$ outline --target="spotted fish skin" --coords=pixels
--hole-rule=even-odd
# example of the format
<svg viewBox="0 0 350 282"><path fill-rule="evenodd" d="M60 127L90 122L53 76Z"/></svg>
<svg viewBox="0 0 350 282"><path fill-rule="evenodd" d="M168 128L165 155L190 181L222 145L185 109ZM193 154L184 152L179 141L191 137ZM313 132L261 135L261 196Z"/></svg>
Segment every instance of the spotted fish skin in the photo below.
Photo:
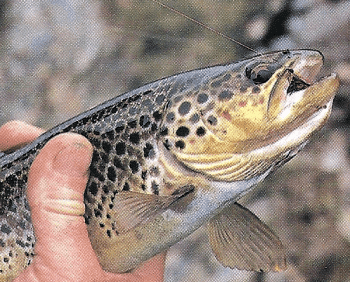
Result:
<svg viewBox="0 0 350 282"><path fill-rule="evenodd" d="M231 173L228 179L223 176L217 176L211 167L202 171L198 164L192 162L188 155L193 155L193 149L204 153L208 147L216 144L213 140L224 140L229 134L223 128L222 119L229 121L234 118L232 112L247 109L242 115L248 114L252 105L261 106L257 112L263 111L268 99L262 87L292 56L297 57L305 51L299 51L291 54L288 50L255 57L235 63L187 72L159 80L117 97L77 116L49 130L32 143L12 153L0 158L0 281L9 281L32 262L34 254L35 235L32 227L26 193L27 176L31 164L42 147L53 137L64 132L76 132L86 137L92 144L94 149L90 171L90 175L84 197L86 208L85 218L93 247L96 251L102 243L119 236L122 229L115 218L118 208L118 195L126 195L130 192L159 196L170 200L173 195L181 194L186 184L203 186L222 181L249 181L257 176L262 175L257 181L263 179L269 170L293 156L310 134L305 135L298 143L271 156L268 162L261 161L245 164L238 168L242 173L238 174ZM259 139L265 132L252 136L260 142L250 142L246 147L241 140L232 140L238 136L230 136L230 143L238 144L231 148L219 145L225 150L229 149L236 153L246 153L274 141L277 137L270 136L269 139ZM272 66L267 77L260 77L247 68L261 64ZM222 111L218 114L215 106L227 103L234 100L231 112ZM214 145L210 156L223 155ZM151 256L169 246L165 240L164 246L157 247ZM288 132L278 130L281 136L286 136ZM216 215L211 210L207 217ZM174 236L172 243L181 239ZM276 79L285 79L279 75ZM189 234L188 230L180 234ZM218 211L224 206L217 206ZM117 267L111 270L119 271Z"/></svg>
<svg viewBox="0 0 350 282"><path fill-rule="evenodd" d="M185 89L195 87L208 80L214 73L220 73L230 67L226 66L219 66L212 69L194 71L163 79L117 97L71 119L46 132L32 143L19 150L0 159L0 245L1 249L0 258L0 277L5 281L14 277L33 261L35 238L30 216L30 211L25 192L29 168L35 157L48 140L57 135L64 132L76 132L88 138L94 148L89 181L85 194L86 212L85 216L87 225L92 217L106 219L108 215L107 209L113 209L113 196L118 192L131 190L144 193L161 194L159 187L160 169L157 163L157 139L162 135L161 124L169 98ZM105 233L109 236L116 231L110 223L111 229L106 228Z"/></svg>

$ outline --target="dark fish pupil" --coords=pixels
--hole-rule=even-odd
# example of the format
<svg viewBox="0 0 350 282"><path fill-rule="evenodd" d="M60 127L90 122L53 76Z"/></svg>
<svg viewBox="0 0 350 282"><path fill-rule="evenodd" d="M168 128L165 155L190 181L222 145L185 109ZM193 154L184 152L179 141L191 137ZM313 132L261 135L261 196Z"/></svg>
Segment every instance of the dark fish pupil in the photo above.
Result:
<svg viewBox="0 0 350 282"><path fill-rule="evenodd" d="M271 77L273 73L273 71L268 68L253 69L252 67L247 67L245 71L245 73L247 78L252 80L255 84L259 84L267 82Z"/></svg>
<svg viewBox="0 0 350 282"><path fill-rule="evenodd" d="M253 82L256 84L258 84L263 83L267 81L271 78L272 74L272 72L268 70L259 70L255 77L254 78L255 73L253 73L252 78Z"/></svg>

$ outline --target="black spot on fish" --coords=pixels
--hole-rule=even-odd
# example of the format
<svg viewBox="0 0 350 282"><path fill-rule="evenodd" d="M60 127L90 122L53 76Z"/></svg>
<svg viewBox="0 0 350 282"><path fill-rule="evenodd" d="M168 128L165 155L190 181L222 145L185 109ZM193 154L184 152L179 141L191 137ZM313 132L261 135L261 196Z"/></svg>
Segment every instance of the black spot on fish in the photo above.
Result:
<svg viewBox="0 0 350 282"><path fill-rule="evenodd" d="M147 142L143 150L144 152L144 157L147 158L154 158L155 154L155 153L154 149L152 145L148 143Z"/></svg>
<svg viewBox="0 0 350 282"><path fill-rule="evenodd" d="M189 112L191 108L191 103L187 101L184 102L179 106L178 110L179 114L183 116L189 113Z"/></svg>
<svg viewBox="0 0 350 282"><path fill-rule="evenodd" d="M200 119L199 115L196 113L194 114L193 114L189 120L189 121L193 123L197 123Z"/></svg>
<svg viewBox="0 0 350 282"><path fill-rule="evenodd" d="M90 138L89 140L94 147L98 149L101 147L101 141L99 139L95 138Z"/></svg>
<svg viewBox="0 0 350 282"><path fill-rule="evenodd" d="M138 143L139 145L140 137L139 133L135 132L137 133L131 133L129 137L130 142L132 142L132 143L137 145Z"/></svg>
<svg viewBox="0 0 350 282"><path fill-rule="evenodd" d="M196 131L197 136L204 136L206 131L205 132L205 128L201 127L198 127Z"/></svg>
<svg viewBox="0 0 350 282"><path fill-rule="evenodd" d="M17 177L15 175L11 175L6 178L6 183L12 187L15 187L17 183Z"/></svg>
<svg viewBox="0 0 350 282"><path fill-rule="evenodd" d="M116 133L121 133L125 128L125 126L123 125L121 126L119 126L115 128Z"/></svg>
<svg viewBox="0 0 350 282"><path fill-rule="evenodd" d="M205 93L200 93L197 98L197 102L200 104L202 104L208 101L208 95Z"/></svg>
<svg viewBox="0 0 350 282"><path fill-rule="evenodd" d="M175 143L175 147L179 148L180 149L184 149L185 148L185 144L184 141L180 140Z"/></svg>
<svg viewBox="0 0 350 282"><path fill-rule="evenodd" d="M90 168L90 175L95 177L99 179L98 180L102 182L105 181L105 177L104 176L96 167L92 166Z"/></svg>
<svg viewBox="0 0 350 282"><path fill-rule="evenodd" d="M126 146L124 142L120 142L116 144L116 154L119 155L124 155L126 151Z"/></svg>
<svg viewBox="0 0 350 282"><path fill-rule="evenodd" d="M163 141L163 146L168 150L170 150L171 146L171 145L168 139L166 139L164 143Z"/></svg>
<svg viewBox="0 0 350 282"><path fill-rule="evenodd" d="M115 157L113 162L116 168L118 168L122 170L125 170L125 168L120 159L116 157Z"/></svg>
<svg viewBox="0 0 350 282"><path fill-rule="evenodd" d="M227 90L223 90L219 95L218 98L219 96L219 100L221 100L230 99L233 95L233 93L232 92Z"/></svg>
<svg viewBox="0 0 350 282"><path fill-rule="evenodd" d="M22 241L18 239L16 240L16 244L22 247L23 249L25 247L25 243Z"/></svg>
<svg viewBox="0 0 350 282"><path fill-rule="evenodd" d="M111 145L110 142L104 141L102 143L102 147L105 152L108 153L109 153L111 149Z"/></svg>
<svg viewBox="0 0 350 282"><path fill-rule="evenodd" d="M136 128L137 124L137 121L135 120L131 120L133 121L128 122L128 126L131 128Z"/></svg>
<svg viewBox="0 0 350 282"><path fill-rule="evenodd" d="M212 86L210 87L217 88L215 87L220 87L222 83L222 80L215 80L217 81L213 81L210 85Z"/></svg>
<svg viewBox="0 0 350 282"><path fill-rule="evenodd" d="M255 86L254 88L253 86L252 93L256 94L260 92L260 87L259 86Z"/></svg>
<svg viewBox="0 0 350 282"><path fill-rule="evenodd" d="M108 131L110 132L106 132L106 134L107 138L111 141L113 141L115 137L114 131Z"/></svg>
<svg viewBox="0 0 350 282"><path fill-rule="evenodd" d="M139 123L142 128L146 128L149 127L150 123L151 125L150 117L148 115L144 115L140 117Z"/></svg>
<svg viewBox="0 0 350 282"><path fill-rule="evenodd" d="M214 126L217 125L217 118L215 116L211 115L207 118L207 120L209 124Z"/></svg>
<svg viewBox="0 0 350 282"><path fill-rule="evenodd" d="M1 232L8 234L12 233L11 232L11 229L8 225L4 224L2 225L0 231L1 229Z"/></svg>
<svg viewBox="0 0 350 282"><path fill-rule="evenodd" d="M160 175L160 171L158 167L155 166L151 168L150 171L150 175L153 176L159 176Z"/></svg>
<svg viewBox="0 0 350 282"><path fill-rule="evenodd" d="M133 160L131 160L129 164L129 166L132 171L133 174L134 172L134 174L138 172L139 168L139 165L137 161Z"/></svg>
<svg viewBox="0 0 350 282"><path fill-rule="evenodd" d="M160 131L160 136L164 136L168 135L168 128L167 127L163 127Z"/></svg>
<svg viewBox="0 0 350 282"><path fill-rule="evenodd" d="M102 162L107 163L109 162L109 155L104 152L101 151L100 153L100 157L102 160Z"/></svg>
<svg viewBox="0 0 350 282"><path fill-rule="evenodd" d="M91 194L95 196L97 195L98 189L97 183L93 182L92 182L89 187L88 189Z"/></svg>
<svg viewBox="0 0 350 282"><path fill-rule="evenodd" d="M111 230L107 230L106 232L108 237L111 238Z"/></svg>
<svg viewBox="0 0 350 282"><path fill-rule="evenodd" d="M86 225L89 225L90 223L91 217L89 216L84 216L84 220Z"/></svg>
<svg viewBox="0 0 350 282"><path fill-rule="evenodd" d="M112 114L114 114L118 111L118 107L117 106L113 106L110 110Z"/></svg>
<svg viewBox="0 0 350 282"><path fill-rule="evenodd" d="M151 131L154 132L158 129L158 125L155 123L153 123L151 127Z"/></svg>
<svg viewBox="0 0 350 282"><path fill-rule="evenodd" d="M184 126L182 126L178 128L176 132L176 135L180 137L184 137L188 136L190 131L188 130L190 129Z"/></svg>
<svg viewBox="0 0 350 282"><path fill-rule="evenodd" d="M152 188L152 192L156 195L159 195L159 185L154 181L152 181L151 188Z"/></svg>
<svg viewBox="0 0 350 282"><path fill-rule="evenodd" d="M175 114L172 112L171 112L167 114L166 119L167 122L172 123L175 119Z"/></svg>
<svg viewBox="0 0 350 282"><path fill-rule="evenodd" d="M106 194L110 193L109 192L109 189L107 185L104 185L102 188L103 192Z"/></svg>
<svg viewBox="0 0 350 282"><path fill-rule="evenodd" d="M117 174L116 176L116 172L114 168L113 167L109 167L108 170L107 175L108 179L112 181L113 182L115 182Z"/></svg>
<svg viewBox="0 0 350 282"><path fill-rule="evenodd" d="M162 115L159 111L155 111L153 114L153 116L155 120L155 121L159 121L162 117Z"/></svg>
<svg viewBox="0 0 350 282"><path fill-rule="evenodd" d="M100 210L96 209L94 209L94 213L95 217L101 217L102 219L102 212L101 214Z"/></svg>
<svg viewBox="0 0 350 282"><path fill-rule="evenodd" d="M138 95L134 95L128 98L129 103L130 102L134 102L140 99L141 98L141 94L136 94Z"/></svg>
<svg viewBox="0 0 350 282"><path fill-rule="evenodd" d="M128 183L129 182L125 182L125 183L122 190L125 191L130 191L130 187Z"/></svg>
<svg viewBox="0 0 350 282"><path fill-rule="evenodd" d="M90 116L90 122L92 123L96 123L98 120L98 115L96 114L94 114Z"/></svg>

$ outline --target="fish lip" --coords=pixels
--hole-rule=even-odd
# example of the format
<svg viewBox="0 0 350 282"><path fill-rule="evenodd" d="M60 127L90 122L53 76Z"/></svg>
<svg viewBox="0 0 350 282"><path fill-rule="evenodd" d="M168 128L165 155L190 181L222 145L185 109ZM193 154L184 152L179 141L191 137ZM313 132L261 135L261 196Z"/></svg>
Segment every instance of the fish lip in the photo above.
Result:
<svg viewBox="0 0 350 282"><path fill-rule="evenodd" d="M305 81L301 82L304 86L300 90L288 92L293 78L290 79L290 84L284 86L283 92L280 94L284 96L283 105L280 111L275 117L276 122L283 124L289 123L294 125L296 127L309 120L315 115L319 114L324 108L328 108L329 103L331 102L336 94L340 83L339 78L335 73L322 78L317 81L315 81L317 74L314 74L313 83L309 85ZM301 80L303 79L297 76L296 80ZM294 72L291 76L295 76Z"/></svg>
<svg viewBox="0 0 350 282"><path fill-rule="evenodd" d="M330 100L334 98L336 91L339 86L339 79L336 74L332 74L323 78L319 78L319 74L324 64L324 57L321 52L314 50L310 50L306 52L298 54L298 59L291 63L286 69L289 73L289 83L284 87L282 96L285 98L281 113L284 112L284 117L286 117L289 108L297 104L309 101L309 103L314 105L314 111L317 111L317 109L325 106ZM328 90L322 90L322 87L326 88Z"/></svg>
<svg viewBox="0 0 350 282"><path fill-rule="evenodd" d="M323 85L326 87L330 87L327 85L334 84L333 88L336 89L339 87L339 79L336 73L331 74L316 81L315 77L312 83L308 83L304 80L298 76L293 76L293 77L289 85L285 90L285 95L293 97L299 95L301 100L308 97L308 96L313 94L312 90L320 87ZM336 90L328 90L329 95L324 95L324 98L319 101L319 107L325 106L331 99L333 99L336 93ZM293 84L297 83L296 88L301 88L295 90L291 89Z"/></svg>
<svg viewBox="0 0 350 282"><path fill-rule="evenodd" d="M307 88L319 82L320 80L317 81L317 78L324 64L324 57L322 53L315 50L311 50L305 54L301 55L299 59L293 62L289 68L287 68L287 71L291 72L291 79L289 85L285 94L289 95L293 93Z"/></svg>
<svg viewBox="0 0 350 282"><path fill-rule="evenodd" d="M305 55L301 55L299 59L295 61L291 67L292 71L293 69L293 74L299 79L307 84L311 85L315 83L316 79L322 68L324 63L324 57L321 52L312 50L314 51L307 52Z"/></svg>

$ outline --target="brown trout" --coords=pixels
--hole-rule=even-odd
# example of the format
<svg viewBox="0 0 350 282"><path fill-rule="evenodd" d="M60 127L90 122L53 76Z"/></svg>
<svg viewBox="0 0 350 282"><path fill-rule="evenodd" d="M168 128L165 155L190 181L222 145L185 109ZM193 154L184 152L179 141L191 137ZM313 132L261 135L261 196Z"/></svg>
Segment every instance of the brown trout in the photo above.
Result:
<svg viewBox="0 0 350 282"><path fill-rule="evenodd" d="M323 64L323 56L317 50L286 50L260 55L234 63L186 72L159 80L119 96L73 118L49 130L33 142L11 153L3 154L0 160L0 281L9 281L18 275L33 260L35 240L26 193L28 170L35 157L50 138L60 133L70 131L84 135L92 144L94 148L89 180L84 197L86 209L85 218L91 243L104 270L115 272L126 272L158 253L162 252L194 231L207 221L211 247L216 257L224 266L257 271L281 270L285 268L285 257L282 244L269 228L248 210L236 203L241 196L249 191L272 171L294 157L314 132L320 129L330 115L333 98L339 86L339 79L333 74L316 82L316 77Z"/></svg>

